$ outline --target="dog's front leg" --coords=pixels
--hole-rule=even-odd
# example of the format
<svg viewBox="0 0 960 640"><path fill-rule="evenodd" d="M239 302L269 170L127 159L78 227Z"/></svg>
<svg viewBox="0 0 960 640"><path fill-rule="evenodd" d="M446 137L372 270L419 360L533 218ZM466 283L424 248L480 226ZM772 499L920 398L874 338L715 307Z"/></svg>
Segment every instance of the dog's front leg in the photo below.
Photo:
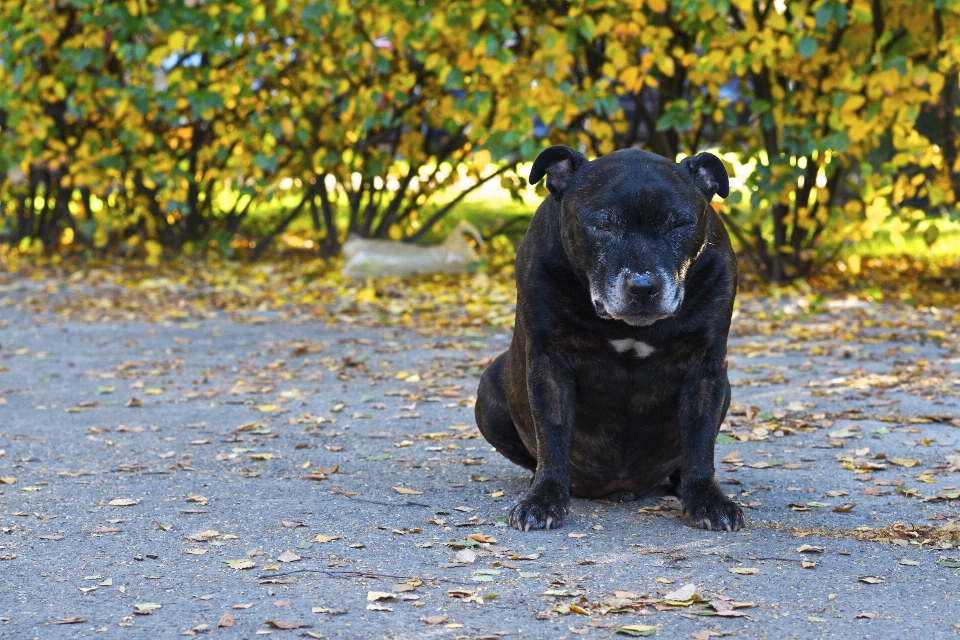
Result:
<svg viewBox="0 0 960 640"><path fill-rule="evenodd" d="M688 372L682 387L679 417L682 450L680 492L682 504L694 525L708 529L734 531L744 526L743 510L724 495L716 480L714 458L716 436L728 403L729 384L726 371L725 357L721 353L718 357L708 357L695 363Z"/></svg>
<svg viewBox="0 0 960 640"><path fill-rule="evenodd" d="M511 509L510 524L523 532L532 529L548 529L562 525L570 500L569 452L574 416L574 387L572 372L561 358L538 351L531 351L527 356L526 379L529 403L535 431L537 447L536 457L537 465L532 484L526 495Z"/></svg>

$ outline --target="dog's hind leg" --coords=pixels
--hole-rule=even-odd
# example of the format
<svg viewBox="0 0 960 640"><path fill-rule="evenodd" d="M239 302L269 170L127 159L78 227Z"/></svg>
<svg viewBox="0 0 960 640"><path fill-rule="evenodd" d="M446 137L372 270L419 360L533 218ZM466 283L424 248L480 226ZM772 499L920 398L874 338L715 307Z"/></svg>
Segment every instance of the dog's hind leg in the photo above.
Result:
<svg viewBox="0 0 960 640"><path fill-rule="evenodd" d="M503 371L507 354L501 354L484 372L479 385L475 410L477 424L485 439L510 461L529 470L536 470L536 460L523 443L509 411L503 389Z"/></svg>

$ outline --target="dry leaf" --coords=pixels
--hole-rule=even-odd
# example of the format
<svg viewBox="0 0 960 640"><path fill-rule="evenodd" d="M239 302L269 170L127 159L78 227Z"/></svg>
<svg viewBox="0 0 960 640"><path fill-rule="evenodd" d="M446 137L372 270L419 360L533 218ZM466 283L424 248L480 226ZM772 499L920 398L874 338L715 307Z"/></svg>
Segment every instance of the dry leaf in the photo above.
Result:
<svg viewBox="0 0 960 640"><path fill-rule="evenodd" d="M312 542L319 543L328 543L333 541L342 539L342 536L329 536L322 534L317 534L312 540Z"/></svg>
<svg viewBox="0 0 960 640"><path fill-rule="evenodd" d="M403 495L422 495L424 492L420 491L403 487L394 487L395 491Z"/></svg>
<svg viewBox="0 0 960 640"><path fill-rule="evenodd" d="M301 556L289 550L280 554L277 558L278 561L287 563L291 562L295 562L301 560Z"/></svg>
<svg viewBox="0 0 960 640"><path fill-rule="evenodd" d="M224 627L233 627L235 623L235 619L233 615L227 612L222 615L217 624L217 628Z"/></svg>
<svg viewBox="0 0 960 640"><path fill-rule="evenodd" d="M398 596L396 593L376 591L368 591L367 598L368 601L374 601L390 599L394 599Z"/></svg>
<svg viewBox="0 0 960 640"><path fill-rule="evenodd" d="M121 507L128 506L132 506L138 504L140 501L136 500L125 498L112 499L108 504L112 506L117 506Z"/></svg>
<svg viewBox="0 0 960 640"><path fill-rule="evenodd" d="M752 575L757 574L761 571L759 568L747 567L737 567L733 568L729 568L728 571L735 574L742 575Z"/></svg>
<svg viewBox="0 0 960 640"><path fill-rule="evenodd" d="M312 626L295 622L291 622L275 621L269 620L265 623L270 627L283 630L292 630Z"/></svg>

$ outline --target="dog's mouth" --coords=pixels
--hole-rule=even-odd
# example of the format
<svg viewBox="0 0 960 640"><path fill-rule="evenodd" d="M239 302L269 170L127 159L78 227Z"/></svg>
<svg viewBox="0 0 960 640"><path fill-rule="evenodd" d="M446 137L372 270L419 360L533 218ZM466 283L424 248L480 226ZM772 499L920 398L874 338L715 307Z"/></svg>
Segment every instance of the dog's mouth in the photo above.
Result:
<svg viewBox="0 0 960 640"><path fill-rule="evenodd" d="M618 320L632 326L648 326L653 324L658 321L668 317L673 314L660 314L641 311L640 312L614 315L610 313L602 302L598 300L593 301L596 313L601 319L610 320Z"/></svg>

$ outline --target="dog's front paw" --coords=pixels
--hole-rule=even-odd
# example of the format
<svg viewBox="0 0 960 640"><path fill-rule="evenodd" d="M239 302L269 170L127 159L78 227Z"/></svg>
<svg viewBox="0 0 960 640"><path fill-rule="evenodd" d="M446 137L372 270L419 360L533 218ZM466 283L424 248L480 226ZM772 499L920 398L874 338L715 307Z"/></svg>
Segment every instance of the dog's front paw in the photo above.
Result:
<svg viewBox="0 0 960 640"><path fill-rule="evenodd" d="M521 531L528 531L532 529L549 529L561 526L565 517L570 499L568 488L559 482L549 481L544 481L534 485L528 492L526 496L513 507L510 513L510 525Z"/></svg>
<svg viewBox="0 0 960 640"><path fill-rule="evenodd" d="M717 530L736 531L743 527L745 523L742 509L725 496L715 482L710 481L693 482L688 491L684 486L682 502L684 509L694 526L710 530Z"/></svg>

